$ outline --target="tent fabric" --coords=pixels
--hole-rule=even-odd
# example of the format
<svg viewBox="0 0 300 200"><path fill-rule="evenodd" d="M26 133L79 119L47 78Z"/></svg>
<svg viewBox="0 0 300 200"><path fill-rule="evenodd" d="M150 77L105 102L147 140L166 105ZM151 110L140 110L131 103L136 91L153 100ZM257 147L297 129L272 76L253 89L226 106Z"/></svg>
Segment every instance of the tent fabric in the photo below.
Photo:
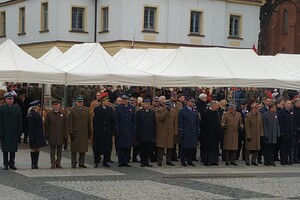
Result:
<svg viewBox="0 0 300 200"><path fill-rule="evenodd" d="M152 86L154 82L153 75L131 68L119 62L110 56L99 43L86 43L82 44L77 44L70 48L69 50L56 60L50 63L53 66L66 72L66 83L69 85L94 85L98 84L127 85Z"/></svg>
<svg viewBox="0 0 300 200"><path fill-rule="evenodd" d="M113 58L124 64L126 64L133 60L148 50L146 49L129 49L123 48L113 56Z"/></svg>
<svg viewBox="0 0 300 200"><path fill-rule="evenodd" d="M43 62L44 63L48 64L55 60L62 55L63 55L63 52L57 47L55 46L51 48L51 49L38 59L38 60Z"/></svg>
<svg viewBox="0 0 300 200"><path fill-rule="evenodd" d="M175 87L202 86L217 87L233 86L242 87L273 87L295 89L299 89L300 79L286 74L263 61L253 50L249 49L210 48L181 47L160 62L147 69L146 72L154 74L156 82L155 83L156 86Z"/></svg>
<svg viewBox="0 0 300 200"><path fill-rule="evenodd" d="M65 84L65 74L64 72L46 64L34 58L25 52L12 41L9 39L0 45L0 81L23 82L40 83Z"/></svg>

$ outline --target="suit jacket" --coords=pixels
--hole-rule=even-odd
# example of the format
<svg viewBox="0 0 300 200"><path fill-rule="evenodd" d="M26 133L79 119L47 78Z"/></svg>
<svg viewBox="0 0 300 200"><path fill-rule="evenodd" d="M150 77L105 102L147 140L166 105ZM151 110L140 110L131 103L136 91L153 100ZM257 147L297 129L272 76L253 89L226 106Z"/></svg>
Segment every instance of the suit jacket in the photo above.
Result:
<svg viewBox="0 0 300 200"><path fill-rule="evenodd" d="M278 118L277 113L274 113L274 114L269 111L263 114L264 139L264 143L272 144L276 144L277 143L277 139L280 135L280 130Z"/></svg>
<svg viewBox="0 0 300 200"><path fill-rule="evenodd" d="M288 110L284 108L278 111L278 115L280 130L281 136L283 136L283 139L292 139L293 135L295 134L294 119L294 114L293 112Z"/></svg>

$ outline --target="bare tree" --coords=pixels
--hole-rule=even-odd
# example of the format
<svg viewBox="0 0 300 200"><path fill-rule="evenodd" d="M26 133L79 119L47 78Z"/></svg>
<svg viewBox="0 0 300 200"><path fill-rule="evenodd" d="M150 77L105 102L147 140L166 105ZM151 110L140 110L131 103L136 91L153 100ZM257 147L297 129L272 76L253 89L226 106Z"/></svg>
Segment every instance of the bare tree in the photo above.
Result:
<svg viewBox="0 0 300 200"><path fill-rule="evenodd" d="M271 18L274 12L278 7L279 5L285 2L290 2L295 3L296 0L266 0L265 4L261 7L260 12L260 17L259 15L260 23L260 30L258 44L258 53L259 55L263 55L265 51L267 35L267 29L268 29Z"/></svg>

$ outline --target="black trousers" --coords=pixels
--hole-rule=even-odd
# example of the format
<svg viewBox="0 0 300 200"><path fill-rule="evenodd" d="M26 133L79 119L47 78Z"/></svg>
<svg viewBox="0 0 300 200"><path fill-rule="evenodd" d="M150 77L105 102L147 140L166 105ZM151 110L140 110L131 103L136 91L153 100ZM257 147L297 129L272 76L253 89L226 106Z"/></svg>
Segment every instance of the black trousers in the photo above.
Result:
<svg viewBox="0 0 300 200"><path fill-rule="evenodd" d="M9 166L10 164L10 166L15 164L15 152L3 152L3 165L5 166ZM9 160L8 158L9 156Z"/></svg>
<svg viewBox="0 0 300 200"><path fill-rule="evenodd" d="M177 152L177 144L174 144L173 148L172 149L172 160L175 159L179 158L178 157Z"/></svg>
<svg viewBox="0 0 300 200"><path fill-rule="evenodd" d="M129 163L130 157L130 153L131 147L127 148L118 148L118 163L122 165L127 165Z"/></svg>
<svg viewBox="0 0 300 200"><path fill-rule="evenodd" d="M243 134L239 134L238 139L238 149L236 153L236 160L239 160L239 158L242 151L242 160L245 160L245 135Z"/></svg>
<svg viewBox="0 0 300 200"><path fill-rule="evenodd" d="M251 163L256 163L257 158L258 154L258 149L257 151L255 150L246 150L245 153L245 159L246 163L250 163L250 154L252 153Z"/></svg>
<svg viewBox="0 0 300 200"><path fill-rule="evenodd" d="M261 162L264 151L264 143L262 137L260 140L261 149L258 151L258 155L257 160Z"/></svg>
<svg viewBox="0 0 300 200"><path fill-rule="evenodd" d="M111 152L112 151L107 151L103 153L102 153L95 151L93 152L94 156L94 162L95 164L99 164L101 159L100 158L102 154L103 156L103 164L108 164L106 163L110 160Z"/></svg>
<svg viewBox="0 0 300 200"><path fill-rule="evenodd" d="M281 163L283 164L287 164L288 162L292 162L292 151L293 147L292 149L293 144L292 139L282 139L281 142L280 155Z"/></svg>
<svg viewBox="0 0 300 200"><path fill-rule="evenodd" d="M182 164L187 162L188 164L192 163L193 157L193 153L194 149L190 148L188 149L181 149L180 158L180 160Z"/></svg>
<svg viewBox="0 0 300 200"><path fill-rule="evenodd" d="M165 149L166 148L157 147L157 160L158 162L162 162L163 161L163 157ZM166 161L167 162L171 162L172 152L172 148L167 148Z"/></svg>
<svg viewBox="0 0 300 200"><path fill-rule="evenodd" d="M142 142L144 143L140 143L140 150L141 164L149 164L149 160L150 156L153 151L153 143L147 142Z"/></svg>
<svg viewBox="0 0 300 200"><path fill-rule="evenodd" d="M138 159L137 158L138 154L139 156L140 150L140 145L134 145L132 149L132 160Z"/></svg>
<svg viewBox="0 0 300 200"><path fill-rule="evenodd" d="M266 164L270 164L274 163L274 160L272 155L276 144L272 144L266 143L264 145L264 163Z"/></svg>
<svg viewBox="0 0 300 200"><path fill-rule="evenodd" d="M299 146L300 140L300 133L297 133L297 135L295 135L294 143L293 148L293 158L295 162L298 162L299 160L299 150L300 144Z"/></svg>
<svg viewBox="0 0 300 200"><path fill-rule="evenodd" d="M280 150L282 137L279 137L276 144L275 145L273 152L273 157L274 161L278 161L279 159L279 152Z"/></svg>

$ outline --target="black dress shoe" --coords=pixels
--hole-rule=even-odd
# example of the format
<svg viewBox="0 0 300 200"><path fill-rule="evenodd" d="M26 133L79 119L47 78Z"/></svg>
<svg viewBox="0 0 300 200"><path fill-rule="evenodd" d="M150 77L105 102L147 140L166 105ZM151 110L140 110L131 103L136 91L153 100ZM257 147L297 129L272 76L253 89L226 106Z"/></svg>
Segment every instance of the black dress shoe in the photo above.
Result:
<svg viewBox="0 0 300 200"><path fill-rule="evenodd" d="M125 167L130 167L132 166L128 164L124 164Z"/></svg>
<svg viewBox="0 0 300 200"><path fill-rule="evenodd" d="M143 163L139 166L141 167L145 167L145 164Z"/></svg>
<svg viewBox="0 0 300 200"><path fill-rule="evenodd" d="M149 167L153 167L154 166L148 163L146 163L145 166Z"/></svg>
<svg viewBox="0 0 300 200"><path fill-rule="evenodd" d="M292 162L288 162L285 164L289 165L293 165L293 163Z"/></svg>
<svg viewBox="0 0 300 200"><path fill-rule="evenodd" d="M178 161L178 159L176 158L172 158L171 161Z"/></svg>
<svg viewBox="0 0 300 200"><path fill-rule="evenodd" d="M218 163L214 163L210 165L216 166L220 165Z"/></svg>
<svg viewBox="0 0 300 200"><path fill-rule="evenodd" d="M211 164L209 163L204 163L205 166L211 166Z"/></svg>
<svg viewBox="0 0 300 200"><path fill-rule="evenodd" d="M139 162L136 158L131 160L133 161L132 162L136 163Z"/></svg>
<svg viewBox="0 0 300 200"><path fill-rule="evenodd" d="M158 162L158 166L161 167L162 167L162 162Z"/></svg>
<svg viewBox="0 0 300 200"><path fill-rule="evenodd" d="M247 164L245 165L250 166L250 163L248 162L245 163Z"/></svg>
<svg viewBox="0 0 300 200"><path fill-rule="evenodd" d="M192 166L197 166L195 164L191 162L192 163L188 163L187 165Z"/></svg>
<svg viewBox="0 0 300 200"><path fill-rule="evenodd" d="M269 163L264 163L265 166L269 166Z"/></svg>
<svg viewBox="0 0 300 200"><path fill-rule="evenodd" d="M231 162L230 165L238 166L238 164L234 162Z"/></svg>
<svg viewBox="0 0 300 200"><path fill-rule="evenodd" d="M252 162L251 165L258 166L258 164L254 162Z"/></svg>
<svg viewBox="0 0 300 200"><path fill-rule="evenodd" d="M193 159L191 160L193 161L199 161L199 160L195 158Z"/></svg>
<svg viewBox="0 0 300 200"><path fill-rule="evenodd" d="M8 170L8 166L6 164L3 169L6 170Z"/></svg>
<svg viewBox="0 0 300 200"><path fill-rule="evenodd" d="M98 165L100 164L96 163L94 164L94 168L98 168Z"/></svg>
<svg viewBox="0 0 300 200"><path fill-rule="evenodd" d="M287 164L283 162L279 163L283 166L285 166Z"/></svg>
<svg viewBox="0 0 300 200"><path fill-rule="evenodd" d="M112 167L106 163L103 163L103 166L109 168L107 167Z"/></svg>
<svg viewBox="0 0 300 200"><path fill-rule="evenodd" d="M10 169L15 170L16 170L18 169L14 166L16 165L10 165Z"/></svg>
<svg viewBox="0 0 300 200"><path fill-rule="evenodd" d="M175 164L171 162L167 162L166 165L173 166L175 166Z"/></svg>
<svg viewBox="0 0 300 200"><path fill-rule="evenodd" d="M271 163L270 164L270 165L275 166L277 165L273 162Z"/></svg>
<svg viewBox="0 0 300 200"><path fill-rule="evenodd" d="M122 167L123 165L122 164L118 164L118 167Z"/></svg>
<svg viewBox="0 0 300 200"><path fill-rule="evenodd" d="M226 166L230 166L230 163L228 162L225 163Z"/></svg>
<svg viewBox="0 0 300 200"><path fill-rule="evenodd" d="M83 164L78 166L81 168L87 168L87 166Z"/></svg>
<svg viewBox="0 0 300 200"><path fill-rule="evenodd" d="M258 165L259 164L262 164L262 161L261 160L257 160Z"/></svg>
<svg viewBox="0 0 300 200"><path fill-rule="evenodd" d="M75 169L76 168L76 164L72 164L72 168Z"/></svg>
<svg viewBox="0 0 300 200"><path fill-rule="evenodd" d="M182 166L187 167L187 164L185 163L181 163Z"/></svg>

